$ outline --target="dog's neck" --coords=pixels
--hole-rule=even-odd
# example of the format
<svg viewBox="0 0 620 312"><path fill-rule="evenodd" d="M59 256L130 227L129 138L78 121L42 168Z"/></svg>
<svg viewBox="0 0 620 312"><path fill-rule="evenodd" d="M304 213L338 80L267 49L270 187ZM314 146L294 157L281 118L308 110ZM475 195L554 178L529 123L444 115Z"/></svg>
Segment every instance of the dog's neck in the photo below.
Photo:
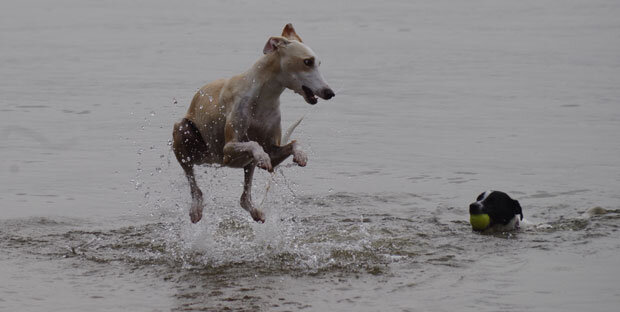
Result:
<svg viewBox="0 0 620 312"><path fill-rule="evenodd" d="M282 82L281 76L281 69L279 56L275 53L269 53L260 58L244 75L250 84L251 93L253 98L257 99L257 102L264 103L272 103L277 104L279 103L278 99L286 87Z"/></svg>

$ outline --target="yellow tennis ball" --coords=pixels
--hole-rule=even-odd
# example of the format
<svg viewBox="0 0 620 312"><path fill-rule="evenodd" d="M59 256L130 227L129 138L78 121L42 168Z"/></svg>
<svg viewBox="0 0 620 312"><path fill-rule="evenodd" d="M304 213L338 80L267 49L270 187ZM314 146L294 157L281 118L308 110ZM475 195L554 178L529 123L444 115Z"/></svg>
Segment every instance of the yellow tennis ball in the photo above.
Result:
<svg viewBox="0 0 620 312"><path fill-rule="evenodd" d="M470 222L472 226L473 230L480 231L484 230L485 229L489 226L490 222L490 218L488 214L472 214L474 215L470 215Z"/></svg>

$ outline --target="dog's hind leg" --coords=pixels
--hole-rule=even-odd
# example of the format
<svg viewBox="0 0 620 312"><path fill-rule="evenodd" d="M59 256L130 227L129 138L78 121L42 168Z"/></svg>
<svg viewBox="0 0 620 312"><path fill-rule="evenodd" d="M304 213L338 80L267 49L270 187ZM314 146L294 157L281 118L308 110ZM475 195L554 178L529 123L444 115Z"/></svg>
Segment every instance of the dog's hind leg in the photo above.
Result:
<svg viewBox="0 0 620 312"><path fill-rule="evenodd" d="M192 200L192 205L190 209L190 218L192 223L196 223L202 218L203 204L203 195L196 182L193 168L195 164L199 163L202 158L208 152L207 147L200 133L194 124L189 119L184 119L174 125L173 136L173 150L178 161L184 171L189 183Z"/></svg>
<svg viewBox="0 0 620 312"><path fill-rule="evenodd" d="M249 212L254 220L255 221L264 223L265 221L263 212L255 207L252 202L251 192L253 176L256 165L250 164L244 167L244 187L242 195L241 194L240 204L243 208Z"/></svg>

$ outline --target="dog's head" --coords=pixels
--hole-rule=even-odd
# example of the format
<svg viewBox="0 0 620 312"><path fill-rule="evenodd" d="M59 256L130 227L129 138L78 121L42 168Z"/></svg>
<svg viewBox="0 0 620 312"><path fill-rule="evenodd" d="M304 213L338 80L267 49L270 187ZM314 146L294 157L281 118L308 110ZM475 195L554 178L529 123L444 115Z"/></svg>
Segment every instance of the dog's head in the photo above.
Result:
<svg viewBox="0 0 620 312"><path fill-rule="evenodd" d="M508 226L515 220L517 215L520 215L520 220L523 220L523 216L522 209L518 201L511 198L505 193L500 191L487 191L480 194L474 203L470 204L469 208L472 227L478 231L482 231L496 225L501 226Z"/></svg>
<svg viewBox="0 0 620 312"><path fill-rule="evenodd" d="M292 90L296 93L302 95L307 103L312 104L317 104L317 96L323 99L328 100L335 96L335 94L325 80L319 70L321 62L313 51L307 46L303 42L290 23L283 28L282 36L270 37L263 50L264 54L276 53L279 56L281 73L279 78L281 83L287 88Z"/></svg>

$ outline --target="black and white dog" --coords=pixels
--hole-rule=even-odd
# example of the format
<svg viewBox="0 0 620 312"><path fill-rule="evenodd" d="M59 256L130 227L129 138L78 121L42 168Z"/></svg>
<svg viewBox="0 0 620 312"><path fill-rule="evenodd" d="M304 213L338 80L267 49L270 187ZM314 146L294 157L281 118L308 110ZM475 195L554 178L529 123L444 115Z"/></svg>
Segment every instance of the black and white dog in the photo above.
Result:
<svg viewBox="0 0 620 312"><path fill-rule="evenodd" d="M470 217L470 222L474 231L484 231L488 230L497 231L511 231L519 228L519 221L523 219L522 209L518 201L511 198L505 193L500 191L486 191L478 196L475 202L469 205Z"/></svg>

